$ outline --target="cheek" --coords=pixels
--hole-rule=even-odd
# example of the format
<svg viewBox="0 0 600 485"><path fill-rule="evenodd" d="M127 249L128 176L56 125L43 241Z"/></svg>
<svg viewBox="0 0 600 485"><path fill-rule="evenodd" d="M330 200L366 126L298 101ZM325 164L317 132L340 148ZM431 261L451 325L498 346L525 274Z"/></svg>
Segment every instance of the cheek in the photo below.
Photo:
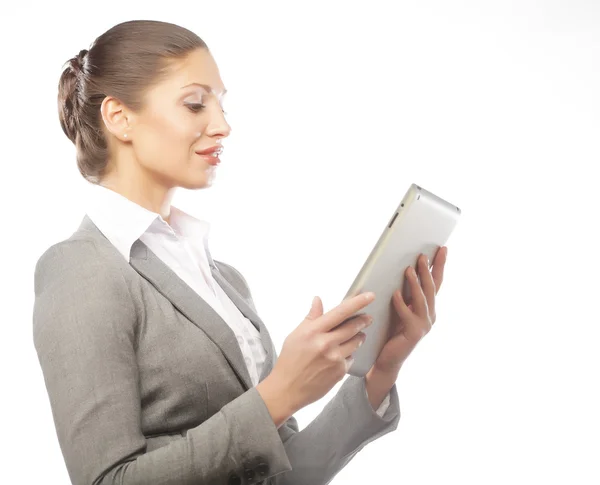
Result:
<svg viewBox="0 0 600 485"><path fill-rule="evenodd" d="M170 111L152 115L145 120L139 138L136 133L136 141L140 141L136 145L136 156L140 162L148 167L161 171L168 171L173 168L187 164L193 154L193 147L196 143L200 128L193 115L187 113L183 109L176 111Z"/></svg>

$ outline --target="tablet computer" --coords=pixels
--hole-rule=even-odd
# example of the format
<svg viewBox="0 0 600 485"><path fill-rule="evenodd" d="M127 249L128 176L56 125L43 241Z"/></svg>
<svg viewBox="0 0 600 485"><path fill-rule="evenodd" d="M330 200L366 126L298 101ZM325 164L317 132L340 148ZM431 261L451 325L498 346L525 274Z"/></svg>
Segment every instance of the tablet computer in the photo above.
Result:
<svg viewBox="0 0 600 485"><path fill-rule="evenodd" d="M426 254L432 266L437 249L446 245L450 235L454 229L461 213L459 208L417 185L412 183L396 209L344 298L350 298L366 291L373 291L377 298L371 303L348 318L367 313L373 317L373 324L363 330L367 339L353 354L354 361L348 371L351 375L364 376L372 366L389 337L391 317L395 310L392 300L393 293L400 288L405 298L410 298L410 286L406 281L405 272L408 266L413 266L416 270L418 258L421 253Z"/></svg>

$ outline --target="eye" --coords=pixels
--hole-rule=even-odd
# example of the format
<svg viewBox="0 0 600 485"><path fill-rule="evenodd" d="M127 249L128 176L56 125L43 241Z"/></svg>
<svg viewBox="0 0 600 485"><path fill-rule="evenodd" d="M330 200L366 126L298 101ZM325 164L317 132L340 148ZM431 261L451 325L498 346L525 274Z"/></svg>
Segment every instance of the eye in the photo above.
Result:
<svg viewBox="0 0 600 485"><path fill-rule="evenodd" d="M186 105L192 112L196 113L207 107L205 105L198 103L186 103ZM226 111L222 109L223 114L227 115Z"/></svg>
<svg viewBox="0 0 600 485"><path fill-rule="evenodd" d="M200 111L206 107L205 105L198 103L186 103L186 105L192 112L196 113Z"/></svg>

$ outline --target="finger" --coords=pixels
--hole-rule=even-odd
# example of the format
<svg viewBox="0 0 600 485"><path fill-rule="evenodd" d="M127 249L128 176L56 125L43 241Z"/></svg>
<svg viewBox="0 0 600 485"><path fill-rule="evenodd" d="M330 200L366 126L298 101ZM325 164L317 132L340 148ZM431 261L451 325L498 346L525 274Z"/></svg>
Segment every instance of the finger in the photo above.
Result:
<svg viewBox="0 0 600 485"><path fill-rule="evenodd" d="M340 304L324 314L315 322L320 331L328 332L329 331L352 316L358 311L362 309L374 301L375 295L371 292L365 292L350 298L343 300Z"/></svg>
<svg viewBox="0 0 600 485"><path fill-rule="evenodd" d="M396 290L393 295L393 303L396 310L400 318L400 320L405 321L413 314L413 307L412 303L409 305L404 298L401 290Z"/></svg>
<svg viewBox="0 0 600 485"><path fill-rule="evenodd" d="M435 283L432 276L431 272L429 270L428 260L427 256L423 254L419 259L419 270L421 285L424 294L427 302L428 308L430 312L434 310L435 296L436 290Z"/></svg>
<svg viewBox="0 0 600 485"><path fill-rule="evenodd" d="M364 314L354 316L348 319L327 333L328 338L337 345L346 341L352 338L365 328L372 324L373 319L370 315Z"/></svg>
<svg viewBox="0 0 600 485"><path fill-rule="evenodd" d="M344 342L339 346L339 351L341 355L345 358L351 356L353 352L355 352L366 339L366 334L360 332Z"/></svg>
<svg viewBox="0 0 600 485"><path fill-rule="evenodd" d="M412 266L408 268L408 275L410 284L411 292L412 304L414 309L414 313L423 318L428 318L428 310L427 305L426 298L424 294L416 272Z"/></svg>
<svg viewBox="0 0 600 485"><path fill-rule="evenodd" d="M345 359L345 369L346 373L348 372L355 360L353 356L351 356Z"/></svg>
<svg viewBox="0 0 600 485"><path fill-rule="evenodd" d="M305 318L307 320L315 320L323 314L323 305L321 300L319 296L315 296L312 301L311 308L308 314Z"/></svg>
<svg viewBox="0 0 600 485"><path fill-rule="evenodd" d="M433 268L431 272L436 289L435 292L438 292L443 281L444 267L445 267L447 251L447 247L439 248L434 259Z"/></svg>

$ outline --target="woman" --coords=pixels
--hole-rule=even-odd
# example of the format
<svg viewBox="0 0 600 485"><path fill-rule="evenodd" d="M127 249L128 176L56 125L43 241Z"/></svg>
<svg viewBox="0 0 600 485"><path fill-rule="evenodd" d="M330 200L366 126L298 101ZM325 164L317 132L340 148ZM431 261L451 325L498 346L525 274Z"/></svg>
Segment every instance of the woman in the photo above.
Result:
<svg viewBox="0 0 600 485"><path fill-rule="evenodd" d="M34 342L48 392L58 438L72 484L215 484L220 483L327 484L366 444L398 427L399 405L395 382L402 364L434 322L434 296L441 283L447 249L439 250L431 274L426 260L420 259L420 282L414 273L407 274L414 297L410 306L399 297L393 301L397 311L396 332L386 344L373 368L363 379L350 375L313 423L300 432L293 413L324 396L346 373L353 353L364 338L365 317L358 317L337 325L371 302L364 294L351 298L325 314L319 297L304 320L286 339L279 357L257 312L245 279L233 266L212 259L207 244L209 225L169 204L177 187L196 189L210 187L224 139L231 133L220 104L226 91L208 47L197 35L176 25L153 21L131 21L114 26L69 62L59 82L59 117L63 130L76 147L78 169L95 191L79 228L71 237L50 247L38 260L35 271Z"/></svg>

